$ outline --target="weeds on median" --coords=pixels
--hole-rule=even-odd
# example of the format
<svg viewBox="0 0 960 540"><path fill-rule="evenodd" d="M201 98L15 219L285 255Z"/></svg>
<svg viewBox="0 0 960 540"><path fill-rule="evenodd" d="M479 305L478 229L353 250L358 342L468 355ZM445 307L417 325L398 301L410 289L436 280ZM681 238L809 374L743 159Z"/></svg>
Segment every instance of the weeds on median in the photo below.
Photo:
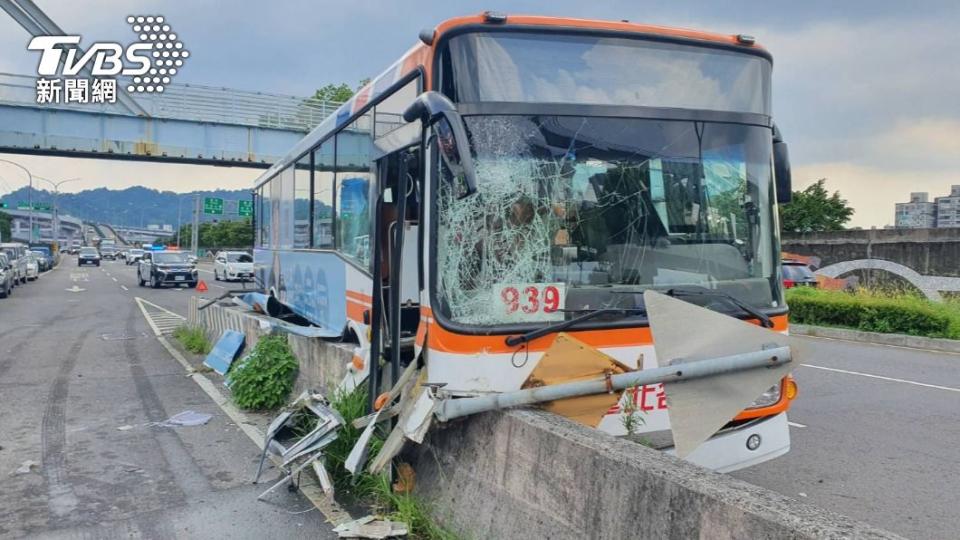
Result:
<svg viewBox="0 0 960 540"><path fill-rule="evenodd" d="M242 408L250 410L269 410L278 408L286 403L294 382L299 365L289 346L285 337L281 335L270 335L260 339L249 354L229 371L229 385L234 401Z"/></svg>
<svg viewBox="0 0 960 540"><path fill-rule="evenodd" d="M184 325L175 329L173 336L189 351L195 354L205 355L209 353L212 347L201 328Z"/></svg>
<svg viewBox="0 0 960 540"><path fill-rule="evenodd" d="M389 475L385 473L374 475L365 471L354 477L344 467L345 460L364 430L352 426L353 421L366 415L367 393L365 387L359 387L351 393L336 391L330 401L332 407L340 413L345 422L335 441L325 448L324 454L326 466L333 479L338 497L344 496L348 502L358 502L373 505L384 518L407 523L410 538L432 540L455 540L457 536L439 526L429 515L429 507L413 494L394 491ZM383 432L375 432L369 446L368 465L379 452L384 442Z"/></svg>

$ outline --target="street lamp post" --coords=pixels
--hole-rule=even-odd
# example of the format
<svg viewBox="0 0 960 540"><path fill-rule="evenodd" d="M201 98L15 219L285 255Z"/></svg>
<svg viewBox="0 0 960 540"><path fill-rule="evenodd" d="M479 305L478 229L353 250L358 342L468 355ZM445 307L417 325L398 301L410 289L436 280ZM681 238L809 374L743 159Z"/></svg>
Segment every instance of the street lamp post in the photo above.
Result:
<svg viewBox="0 0 960 540"><path fill-rule="evenodd" d="M80 178L71 178L57 182L38 176L35 178L50 183L54 188L53 220L51 225L53 240L59 247L60 235L58 204L59 190L60 185L70 182L81 180ZM32 237L32 225L31 227L31 239Z"/></svg>
<svg viewBox="0 0 960 540"><path fill-rule="evenodd" d="M29 207L28 211L29 221L29 230L30 240L28 244L33 241L33 216L32 193L33 176L27 168L15 162L4 159L0 159L1 162L13 165L21 169L27 174L29 180L28 201Z"/></svg>

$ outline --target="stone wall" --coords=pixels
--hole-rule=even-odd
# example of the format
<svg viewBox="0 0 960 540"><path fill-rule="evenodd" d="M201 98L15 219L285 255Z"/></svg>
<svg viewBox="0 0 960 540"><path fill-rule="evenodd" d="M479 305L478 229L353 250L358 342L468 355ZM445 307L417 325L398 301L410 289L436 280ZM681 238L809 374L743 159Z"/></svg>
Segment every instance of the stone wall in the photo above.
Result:
<svg viewBox="0 0 960 540"><path fill-rule="evenodd" d="M891 261L904 265L923 275L935 276L960 277L960 228L950 229L887 229L853 230L823 233L785 234L782 238L783 251L803 255L820 256L822 267L841 262L859 259L879 259Z"/></svg>
<svg viewBox="0 0 960 540"><path fill-rule="evenodd" d="M899 538L896 535L727 476L704 469L647 447L620 439L543 411L517 410L476 415L434 428L422 445L412 445L407 455L416 470L415 492L430 502L432 516L467 538L579 539L583 538L652 539L678 538L747 539Z"/></svg>

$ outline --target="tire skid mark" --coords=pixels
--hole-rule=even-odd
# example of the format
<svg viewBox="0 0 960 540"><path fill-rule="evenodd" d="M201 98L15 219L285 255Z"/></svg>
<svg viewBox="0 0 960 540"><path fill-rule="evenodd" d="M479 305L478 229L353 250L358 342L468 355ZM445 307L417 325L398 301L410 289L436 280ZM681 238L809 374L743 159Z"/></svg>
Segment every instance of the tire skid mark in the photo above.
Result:
<svg viewBox="0 0 960 540"><path fill-rule="evenodd" d="M93 328L81 333L67 351L61 363L51 387L41 422L41 438L43 473L47 484L49 509L54 516L61 517L70 513L77 507L78 501L67 478L66 469L66 406L69 393L69 383L71 374L77 362L77 358Z"/></svg>
<svg viewBox="0 0 960 540"><path fill-rule="evenodd" d="M68 318L65 310L53 318L43 321L39 326L31 327L19 327L3 332L0 336L1 338L12 332L29 328L27 334L21 337L13 347L6 354L0 354L0 380L3 377L14 361L20 357L26 347L32 344L33 338L45 330Z"/></svg>
<svg viewBox="0 0 960 540"><path fill-rule="evenodd" d="M206 476L185 447L176 432L170 428L153 430L152 435L167 464L167 468L179 488L187 498L195 497L213 491ZM169 417L141 362L140 352L134 340L124 341L124 350L128 359L134 386L146 418L150 422L160 422ZM128 314L125 331L129 334L136 331L136 322L140 320L138 306L134 301Z"/></svg>

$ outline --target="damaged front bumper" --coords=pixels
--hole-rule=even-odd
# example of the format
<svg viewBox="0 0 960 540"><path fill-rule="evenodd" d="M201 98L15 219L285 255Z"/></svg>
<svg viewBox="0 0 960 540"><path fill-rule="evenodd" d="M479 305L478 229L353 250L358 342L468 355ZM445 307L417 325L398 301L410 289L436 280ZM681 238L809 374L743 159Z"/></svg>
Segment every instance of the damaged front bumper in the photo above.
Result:
<svg viewBox="0 0 960 540"><path fill-rule="evenodd" d="M787 453L790 449L790 436L787 415L785 411L777 415L758 419L720 432L703 443L686 458L686 460L721 473L732 472L774 459ZM674 448L665 449L667 454L675 455Z"/></svg>

